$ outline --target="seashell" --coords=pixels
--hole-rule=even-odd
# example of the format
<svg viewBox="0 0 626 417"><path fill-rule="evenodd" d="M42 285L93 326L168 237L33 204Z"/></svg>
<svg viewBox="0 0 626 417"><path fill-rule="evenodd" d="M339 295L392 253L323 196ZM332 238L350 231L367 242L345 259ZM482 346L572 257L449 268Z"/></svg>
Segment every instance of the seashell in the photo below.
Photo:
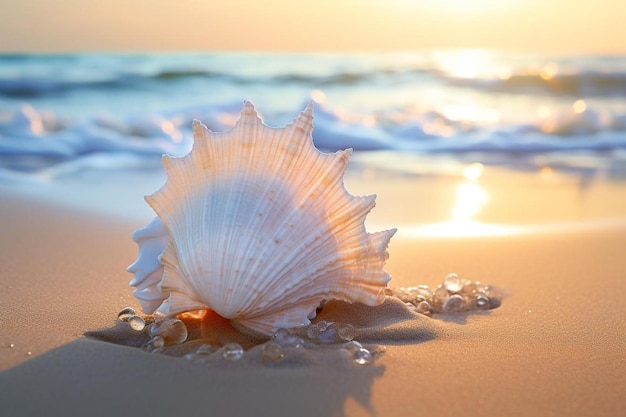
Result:
<svg viewBox="0 0 626 417"><path fill-rule="evenodd" d="M200 122L193 121L194 146L188 155L178 158L163 156L163 163L167 173L166 185L145 199L158 215L150 224L134 233L132 238L139 246L138 258L127 270L135 274L130 284L145 313L160 312L170 317L186 311L211 309L240 329L270 335L280 328L290 328L309 325L322 301L333 299L377 305L384 300L384 289L390 277L383 269L387 256L387 246L396 229L369 234L363 222L375 203L375 195L360 197L351 195L342 184L351 149L328 154L316 150L312 140L313 108L311 102L292 123L283 128L272 128L263 124L251 103L245 102L237 124L229 131L221 133L212 132Z"/></svg>

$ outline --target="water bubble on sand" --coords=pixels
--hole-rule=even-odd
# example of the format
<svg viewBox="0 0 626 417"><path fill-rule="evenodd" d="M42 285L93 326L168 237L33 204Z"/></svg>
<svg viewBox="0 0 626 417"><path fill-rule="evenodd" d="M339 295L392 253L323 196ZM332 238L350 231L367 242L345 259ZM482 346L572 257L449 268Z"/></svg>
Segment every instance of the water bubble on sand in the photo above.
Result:
<svg viewBox="0 0 626 417"><path fill-rule="evenodd" d="M432 317L432 308L431 304L427 301L421 301L415 308L417 313Z"/></svg>
<svg viewBox="0 0 626 417"><path fill-rule="evenodd" d="M280 341L285 339L292 335L290 331L287 329L283 328L279 328L271 337L271 338L277 340L280 344Z"/></svg>
<svg viewBox="0 0 626 417"><path fill-rule="evenodd" d="M217 350L217 348L209 344L201 344L203 345L199 346L195 353L197 355L209 355L213 353Z"/></svg>
<svg viewBox="0 0 626 417"><path fill-rule="evenodd" d="M480 294L487 295L490 289L490 286L488 285L483 284L479 282L476 282L475 285L475 291Z"/></svg>
<svg viewBox="0 0 626 417"><path fill-rule="evenodd" d="M164 347L165 345L165 341L163 337L159 336L155 336L150 340L150 344L156 349L160 349Z"/></svg>
<svg viewBox="0 0 626 417"><path fill-rule="evenodd" d="M129 307L125 307L118 313L117 318L118 321L124 322L128 321L129 318L135 315L136 315L136 311L133 308Z"/></svg>
<svg viewBox="0 0 626 417"><path fill-rule="evenodd" d="M290 347L298 349L302 348L305 344L303 339L301 337L295 336L291 336L287 341L286 347Z"/></svg>
<svg viewBox="0 0 626 417"><path fill-rule="evenodd" d="M167 345L175 345L183 343L188 338L188 331L186 325L180 320L175 318L171 318L160 321L156 321L150 328L150 336L158 336L162 337Z"/></svg>
<svg viewBox="0 0 626 417"><path fill-rule="evenodd" d="M419 285L416 287L419 294L425 301L432 302L432 299L434 294L432 289L427 285Z"/></svg>
<svg viewBox="0 0 626 417"><path fill-rule="evenodd" d="M356 334L356 332L353 326L352 325L345 323L341 323L343 324L338 324L335 329L336 333L337 336L340 341L349 341L353 340Z"/></svg>
<svg viewBox="0 0 626 417"><path fill-rule="evenodd" d="M368 350L364 348L361 348L355 352L353 358L354 356L354 362L355 362L360 365L366 365L372 362L372 356L369 350Z"/></svg>
<svg viewBox="0 0 626 417"><path fill-rule="evenodd" d="M475 304L476 308L480 310L485 310L490 309L491 305L490 298L484 295L479 295L476 297Z"/></svg>
<svg viewBox="0 0 626 417"><path fill-rule="evenodd" d="M210 355L217 351L218 348L209 344L202 344L195 352L186 354L184 358L192 361L195 363L208 364L210 360Z"/></svg>
<svg viewBox="0 0 626 417"><path fill-rule="evenodd" d="M267 361L274 362L279 360L284 357L284 352L282 347L278 343L270 341L263 345L262 350L262 358Z"/></svg>
<svg viewBox="0 0 626 417"><path fill-rule="evenodd" d="M439 286L435 291L433 296L433 300L435 304L443 304L448 298L450 294L446 288L442 286Z"/></svg>
<svg viewBox="0 0 626 417"><path fill-rule="evenodd" d="M222 356L226 359L232 361L240 359L243 356L244 352L243 348L237 343L229 343L225 345L224 344Z"/></svg>
<svg viewBox="0 0 626 417"><path fill-rule="evenodd" d="M458 292L462 290L464 285L464 281L455 273L450 273L444 280L443 285L448 291L454 293Z"/></svg>
<svg viewBox="0 0 626 417"><path fill-rule="evenodd" d="M276 331L272 336L272 340L274 341L282 347L302 348L304 345L304 341L301 337L294 335L287 329L281 328Z"/></svg>
<svg viewBox="0 0 626 417"><path fill-rule="evenodd" d="M319 327L315 324L310 324L312 325L309 325L306 331L307 336L308 338L313 340L317 339L320 335L321 332Z"/></svg>
<svg viewBox="0 0 626 417"><path fill-rule="evenodd" d="M462 296L458 294L454 294L447 299L444 303L442 309L444 313L451 313L464 311L466 307L466 301Z"/></svg>
<svg viewBox="0 0 626 417"><path fill-rule="evenodd" d="M145 327L146 324L144 319L141 317L137 315L132 315L127 320L131 328L136 331L142 331Z"/></svg>
<svg viewBox="0 0 626 417"><path fill-rule="evenodd" d="M316 323L316 324L320 331L320 332L324 332L329 328L331 324L324 320L321 320Z"/></svg>

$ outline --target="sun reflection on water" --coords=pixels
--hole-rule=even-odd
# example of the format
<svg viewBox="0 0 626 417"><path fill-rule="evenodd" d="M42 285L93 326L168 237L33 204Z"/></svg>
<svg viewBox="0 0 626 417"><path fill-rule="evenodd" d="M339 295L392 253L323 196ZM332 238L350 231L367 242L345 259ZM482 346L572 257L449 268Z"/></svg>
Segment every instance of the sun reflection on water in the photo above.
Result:
<svg viewBox="0 0 626 417"><path fill-rule="evenodd" d="M407 228L406 233L411 236L416 237L452 238L500 236L516 233L519 228L512 226L489 224L475 220L476 216L480 213L484 206L489 200L489 195L478 182L484 170L484 166L479 163L474 163L465 167L463 171L464 182L460 183L455 190L455 203L451 210L451 219L446 221Z"/></svg>

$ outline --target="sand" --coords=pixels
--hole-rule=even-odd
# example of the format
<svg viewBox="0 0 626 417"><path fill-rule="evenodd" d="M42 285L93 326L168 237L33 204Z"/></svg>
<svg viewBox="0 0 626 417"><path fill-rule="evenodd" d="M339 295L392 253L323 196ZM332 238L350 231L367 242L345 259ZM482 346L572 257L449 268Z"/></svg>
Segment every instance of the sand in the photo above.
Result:
<svg viewBox="0 0 626 417"><path fill-rule="evenodd" d="M332 352L320 352L269 365L254 358L207 368L182 359L147 353L139 349L85 337L84 333L115 328L116 312L127 305L138 307L127 284L131 276L124 270L134 259L137 249L128 236L147 219L91 211L41 195L3 187L0 191L0 285L0 403L6 416L45 415L113 415L320 416L511 415L614 416L626 413L626 306L625 302L626 184L605 180L582 184L569 177L547 179L533 174L486 175L480 183L490 196L465 237L445 238L422 225L444 222L455 202L456 178L388 178L360 172L347 179L352 193L378 192L378 205L368 220L369 229L395 225L402 229L392 241L387 269L393 276L392 285L438 284L448 272L500 286L506 295L501 306L488 312L441 316L431 319L406 315L392 302L364 317L362 308L352 313L369 326L381 325L373 340L388 348L371 366L360 367ZM102 195L115 195L115 186L102 185ZM497 229L482 227L486 224L516 226Z"/></svg>

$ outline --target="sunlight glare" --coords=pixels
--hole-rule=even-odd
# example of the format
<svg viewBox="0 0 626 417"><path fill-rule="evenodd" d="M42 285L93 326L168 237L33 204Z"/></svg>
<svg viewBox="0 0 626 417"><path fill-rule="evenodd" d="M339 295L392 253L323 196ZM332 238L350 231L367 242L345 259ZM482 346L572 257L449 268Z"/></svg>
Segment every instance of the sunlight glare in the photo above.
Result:
<svg viewBox="0 0 626 417"><path fill-rule="evenodd" d="M557 74L558 70L558 66L555 62L551 62L547 64L540 70L539 75L542 79L547 81L551 79Z"/></svg>
<svg viewBox="0 0 626 417"><path fill-rule="evenodd" d="M472 181L476 181L481 176L484 169L484 165L480 163L473 163L464 168L463 173L463 175L467 180Z"/></svg>
<svg viewBox="0 0 626 417"><path fill-rule="evenodd" d="M573 106L573 111L578 114L581 114L585 112L586 108L586 104L584 100L580 99L574 102L572 108Z"/></svg>
<svg viewBox="0 0 626 417"><path fill-rule="evenodd" d="M459 185L456 190L456 204L451 211L453 219L458 220L468 220L477 215L488 200L488 194L477 183L468 181Z"/></svg>

